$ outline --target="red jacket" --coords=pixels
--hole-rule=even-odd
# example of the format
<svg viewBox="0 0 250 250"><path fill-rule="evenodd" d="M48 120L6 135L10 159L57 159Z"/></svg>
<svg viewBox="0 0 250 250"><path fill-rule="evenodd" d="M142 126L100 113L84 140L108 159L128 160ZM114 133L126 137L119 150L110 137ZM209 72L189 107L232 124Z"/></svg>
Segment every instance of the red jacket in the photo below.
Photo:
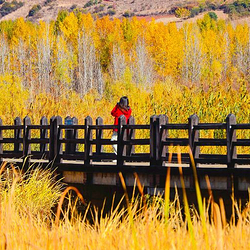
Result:
<svg viewBox="0 0 250 250"><path fill-rule="evenodd" d="M126 124L128 120L131 115L132 110L131 110L130 106L128 110L122 109L120 109L118 103L113 109L111 112L111 115L115 117L114 120L114 125L118 125L118 118L122 115L124 115L126 118ZM114 131L118 131L118 129L114 129Z"/></svg>

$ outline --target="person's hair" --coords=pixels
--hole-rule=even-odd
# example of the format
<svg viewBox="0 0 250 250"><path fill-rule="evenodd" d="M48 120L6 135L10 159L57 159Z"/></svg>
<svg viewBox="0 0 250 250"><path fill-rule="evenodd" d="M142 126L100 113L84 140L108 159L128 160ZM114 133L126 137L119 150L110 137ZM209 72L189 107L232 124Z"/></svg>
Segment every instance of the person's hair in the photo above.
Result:
<svg viewBox="0 0 250 250"><path fill-rule="evenodd" d="M129 107L129 101L127 97L128 96L125 96L121 97L119 102L119 106L122 108L128 109Z"/></svg>

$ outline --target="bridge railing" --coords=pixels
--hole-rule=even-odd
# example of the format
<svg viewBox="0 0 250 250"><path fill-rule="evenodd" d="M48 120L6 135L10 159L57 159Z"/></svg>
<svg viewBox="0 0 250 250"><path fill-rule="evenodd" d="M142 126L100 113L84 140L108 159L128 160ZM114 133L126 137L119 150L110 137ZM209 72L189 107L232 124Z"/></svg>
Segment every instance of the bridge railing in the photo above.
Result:
<svg viewBox="0 0 250 250"><path fill-rule="evenodd" d="M99 161L111 161L116 160L116 166L129 166L128 162L147 163L150 167L159 166L165 166L168 161L170 155L169 150L170 146L190 147L197 165L202 164L224 164L229 168L233 168L237 165L250 165L250 154L237 154L237 148L244 146L250 147L250 138L243 138L237 139L237 131L243 130L250 131L250 124L236 124L236 120L235 115L231 114L226 117L225 123L199 123L199 119L197 115L190 116L187 123L179 124L169 123L167 115L157 115L151 116L149 124L135 124L135 119L131 116L127 124L124 116L120 116L118 125L104 125L102 117L97 118L94 125L91 117L85 117L85 124L78 124L77 118L66 117L63 125L63 120L60 116L52 117L49 123L46 117L42 117L39 125L32 125L29 117L25 117L22 121L18 116L14 121L14 125L3 125L0 118L0 156L1 160L8 158L24 158L29 155L29 159L45 159L59 163L66 161L82 161L84 166L90 166ZM225 154L207 154L201 153L201 147L222 147L226 147ZM226 136L223 138L205 138L201 137L201 131L216 130L221 131ZM112 141L108 138L102 137L105 130L113 131L111 130L118 129L118 141ZM183 138L170 138L169 134L171 130L182 130L186 131L187 137ZM117 144L118 149L117 155L112 152L106 152L103 146ZM146 130L149 137L139 139L134 136L138 130ZM149 152L136 152L135 147L143 144L149 148ZM190 163L190 158L188 153L182 153L182 162L186 163ZM172 154L172 162L177 162L177 152ZM7 137L6 134L12 130L13 137ZM36 137L31 136L35 133ZM12 145L7 148L6 145Z"/></svg>

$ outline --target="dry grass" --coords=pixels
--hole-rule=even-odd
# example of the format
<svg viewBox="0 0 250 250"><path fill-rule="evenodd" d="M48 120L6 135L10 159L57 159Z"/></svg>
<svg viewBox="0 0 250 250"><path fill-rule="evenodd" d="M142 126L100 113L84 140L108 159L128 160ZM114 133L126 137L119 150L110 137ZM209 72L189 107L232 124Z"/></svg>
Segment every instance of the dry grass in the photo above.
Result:
<svg viewBox="0 0 250 250"><path fill-rule="evenodd" d="M148 197L143 194L143 188L136 174L137 184L142 196L127 201L127 208L122 207L121 203L111 211L109 215L103 215L101 211L87 209L85 214L80 215L75 212L75 202L71 203L61 214L60 220L56 221L56 216L48 216L46 220L41 212L33 213L34 202L31 198L25 203L23 198L19 200L19 194L21 185L28 192L42 184L38 182L26 187L27 179L38 179L31 174L25 179L17 170L11 169L13 179L8 183L8 190L4 189L7 179L2 179L6 172L1 173L2 177L1 186L0 233L0 249L7 249L128 249L249 249L250 225L249 205L242 212L234 201L235 212L233 216L238 218L237 224L234 219L229 222L225 221L223 201L217 204L211 198L209 203L203 203L204 215L203 219L196 210L189 208L189 216L184 216L177 193L174 201L169 202L169 196L165 195L166 203L162 197ZM47 171L39 170L43 180L54 182L50 174L46 180ZM36 193L41 200L38 207L42 204L42 199L47 195L45 190L39 189L43 194ZM61 187L58 183L46 186L52 191L56 186L59 191ZM52 215L51 205L45 205ZM54 195L54 201L59 199L58 194ZM193 233L187 225L189 222L192 227ZM23 211L22 203L27 209ZM88 221L92 216L92 223ZM169 174L166 182L169 183ZM60 204L58 209L62 210Z"/></svg>

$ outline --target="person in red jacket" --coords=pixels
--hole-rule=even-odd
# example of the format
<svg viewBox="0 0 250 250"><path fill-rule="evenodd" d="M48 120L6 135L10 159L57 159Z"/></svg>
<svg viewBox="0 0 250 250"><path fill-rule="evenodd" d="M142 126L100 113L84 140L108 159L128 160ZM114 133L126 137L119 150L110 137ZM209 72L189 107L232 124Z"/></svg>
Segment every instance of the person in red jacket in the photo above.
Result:
<svg viewBox="0 0 250 250"><path fill-rule="evenodd" d="M124 97L121 97L119 103L116 104L116 105L111 112L111 115L114 116L114 125L118 125L118 118L122 115L124 115L126 118L126 124L131 114L132 111L129 105L129 101L127 97L126 96L122 96ZM114 129L113 132L111 139L111 141L117 141L118 137L117 130L118 132L118 129ZM117 153L117 144L113 144L113 148L116 155Z"/></svg>

